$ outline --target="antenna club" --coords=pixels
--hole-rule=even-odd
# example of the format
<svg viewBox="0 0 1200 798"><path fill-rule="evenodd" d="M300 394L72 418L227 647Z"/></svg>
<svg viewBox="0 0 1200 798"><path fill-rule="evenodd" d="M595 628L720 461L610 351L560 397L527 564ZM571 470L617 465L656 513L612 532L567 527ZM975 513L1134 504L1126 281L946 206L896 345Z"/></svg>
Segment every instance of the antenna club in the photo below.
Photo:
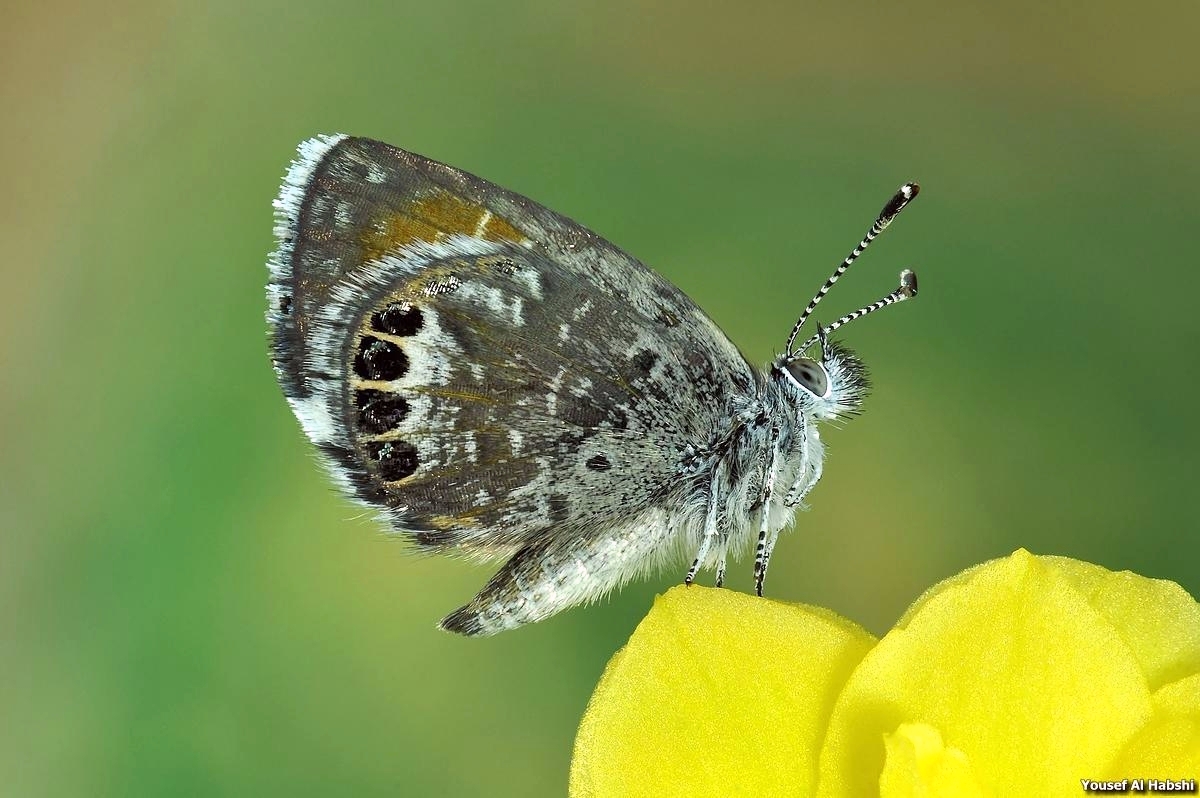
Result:
<svg viewBox="0 0 1200 798"><path fill-rule="evenodd" d="M907 205L911 200L917 196L920 190L919 184L911 181L901 186L885 206L880 214L880 220L885 225Z"/></svg>
<svg viewBox="0 0 1200 798"><path fill-rule="evenodd" d="M809 302L792 329L785 348L788 358L805 350L815 341L816 337L810 339L797 350L792 347L805 322L823 298L853 263L919 192L920 188L914 181L902 185L887 203L860 243L847 255ZM870 306L847 316L827 328L826 332L830 332L855 318L893 303L916 295L916 276L909 270L904 270L909 276L901 275L901 286L881 302L878 307Z"/></svg>

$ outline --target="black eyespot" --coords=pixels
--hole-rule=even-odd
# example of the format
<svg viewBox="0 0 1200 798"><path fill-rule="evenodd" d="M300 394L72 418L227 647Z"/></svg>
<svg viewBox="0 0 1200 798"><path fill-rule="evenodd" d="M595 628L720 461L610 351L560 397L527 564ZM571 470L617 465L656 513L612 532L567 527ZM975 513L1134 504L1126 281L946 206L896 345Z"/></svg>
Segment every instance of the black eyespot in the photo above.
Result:
<svg viewBox="0 0 1200 798"><path fill-rule="evenodd" d="M818 362L805 358L800 358L785 364L784 367L795 382L815 396L822 397L826 395L829 385L827 372Z"/></svg>
<svg viewBox="0 0 1200 798"><path fill-rule="evenodd" d="M400 348L391 342L383 341L373 336L364 336L360 342L359 350L353 365L355 373L364 379L373 380L393 380L402 376L407 372L409 365L408 358Z"/></svg>
<svg viewBox="0 0 1200 798"><path fill-rule="evenodd" d="M410 409L408 402L402 397L387 392L367 389L356 392L356 403L359 410L358 419L360 428L371 434L379 434L395 428L403 421Z"/></svg>
<svg viewBox="0 0 1200 798"><path fill-rule="evenodd" d="M293 297L290 295L285 295L280 297L278 307L279 312L283 315L291 315L293 304Z"/></svg>
<svg viewBox="0 0 1200 798"><path fill-rule="evenodd" d="M421 328L423 324L423 316L420 309L407 303L391 303L384 309L372 315L371 320L372 328L377 331L399 336L410 336L416 334Z"/></svg>
<svg viewBox="0 0 1200 798"><path fill-rule="evenodd" d="M380 474L385 481L397 481L413 474L418 466L418 458L416 448L410 443L403 441L387 441L385 442L372 442L367 445L367 450L371 458L377 463Z"/></svg>
<svg viewBox="0 0 1200 798"><path fill-rule="evenodd" d="M640 350L630 361L639 374L648 374L659 359L657 354L649 350Z"/></svg>
<svg viewBox="0 0 1200 798"><path fill-rule="evenodd" d="M601 472L611 469L611 463L605 455L597 454L588 459L585 464L589 469Z"/></svg>

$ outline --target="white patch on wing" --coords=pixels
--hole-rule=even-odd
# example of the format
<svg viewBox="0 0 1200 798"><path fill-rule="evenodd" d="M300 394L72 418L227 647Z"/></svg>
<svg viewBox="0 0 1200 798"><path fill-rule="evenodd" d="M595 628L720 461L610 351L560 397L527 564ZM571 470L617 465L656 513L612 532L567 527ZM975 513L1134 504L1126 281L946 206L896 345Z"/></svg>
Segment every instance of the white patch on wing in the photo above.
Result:
<svg viewBox="0 0 1200 798"><path fill-rule="evenodd" d="M517 270L512 276L512 279L523 286L534 300L539 301L543 300L542 282L539 273L533 267L525 267Z"/></svg>
<svg viewBox="0 0 1200 798"><path fill-rule="evenodd" d="M376 186L382 184L387 180L387 175L386 171L369 157L359 152L353 150L346 153L346 159L366 169L365 181Z"/></svg>
<svg viewBox="0 0 1200 798"><path fill-rule="evenodd" d="M307 436L316 444L333 443L340 440L337 428L330 413L327 397L323 391L304 398L287 397L287 400Z"/></svg>
<svg viewBox="0 0 1200 798"><path fill-rule="evenodd" d="M344 468L341 464L327 456L317 449L318 459L324 466L325 470L330 476L336 487L362 506L377 510L381 509L375 505L358 498L352 474ZM397 508L402 511L407 508Z"/></svg>
<svg viewBox="0 0 1200 798"><path fill-rule="evenodd" d="M431 305L422 306L423 325L416 335L404 337L401 347L409 361L408 371L398 379L391 382L398 392L408 395L407 389L419 389L423 386L448 386L454 375L455 363L463 360L461 348L456 340L442 329L437 312Z"/></svg>
<svg viewBox="0 0 1200 798"><path fill-rule="evenodd" d="M269 282L267 286L268 314L268 319L274 327L274 321L272 317L279 312L281 300L286 296L291 296L291 289L286 289L274 282Z"/></svg>
<svg viewBox="0 0 1200 798"><path fill-rule="evenodd" d="M592 308L592 302L590 299L585 301L574 310L572 315L574 321L578 321L584 317Z"/></svg>
<svg viewBox="0 0 1200 798"><path fill-rule="evenodd" d="M348 229L351 227L353 218L353 207L350 202L343 200L338 202L334 216L339 229Z"/></svg>
<svg viewBox="0 0 1200 798"><path fill-rule="evenodd" d="M557 404L558 394L561 389L563 380L567 371L565 367L560 366L556 375L549 384L546 396L546 411L549 416L557 416Z"/></svg>
<svg viewBox="0 0 1200 798"><path fill-rule="evenodd" d="M268 266L272 280L283 280L291 277L291 256L293 252L297 221L306 191L316 168L330 150L347 136L340 134L318 136L301 143L296 157L289 166L277 197L273 202L275 214L274 235L278 245L268 258Z"/></svg>
<svg viewBox="0 0 1200 798"><path fill-rule="evenodd" d="M583 398L588 396L594 384L590 378L586 376L579 376L569 390L572 396L578 398Z"/></svg>
<svg viewBox="0 0 1200 798"><path fill-rule="evenodd" d="M524 326L523 307L523 298L504 291L499 288L488 286L473 282L467 282L460 285L456 292L459 299L463 299L476 303L485 308L498 319L502 320L515 327Z"/></svg>
<svg viewBox="0 0 1200 798"><path fill-rule="evenodd" d="M481 216L474 232L475 237L483 237L485 231L488 224L492 218L492 213L488 210L485 209Z"/></svg>
<svg viewBox="0 0 1200 798"><path fill-rule="evenodd" d="M314 193L310 199L310 203L311 212L320 219L329 215L330 203L334 201L332 197L328 194Z"/></svg>

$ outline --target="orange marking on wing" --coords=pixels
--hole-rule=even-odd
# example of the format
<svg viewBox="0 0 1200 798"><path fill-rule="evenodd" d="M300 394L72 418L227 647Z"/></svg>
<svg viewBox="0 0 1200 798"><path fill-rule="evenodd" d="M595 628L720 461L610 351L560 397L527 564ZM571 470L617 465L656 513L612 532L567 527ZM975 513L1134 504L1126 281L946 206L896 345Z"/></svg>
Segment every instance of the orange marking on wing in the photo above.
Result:
<svg viewBox="0 0 1200 798"><path fill-rule="evenodd" d="M486 224L483 233L484 238L494 241L505 240L521 244L528 239L515 227L505 219L493 215Z"/></svg>
<svg viewBox="0 0 1200 798"><path fill-rule="evenodd" d="M382 218L365 233L362 241L365 260L374 260L388 253L396 252L417 241L434 242L446 236L455 234L474 235L481 234L486 240L522 242L527 238L508 221L493 215L483 206L469 202L458 196L445 191L439 191L416 200L407 207Z"/></svg>
<svg viewBox="0 0 1200 798"><path fill-rule="evenodd" d="M440 515L435 515L426 519L427 524L440 531L448 531L458 527L458 520L454 516Z"/></svg>

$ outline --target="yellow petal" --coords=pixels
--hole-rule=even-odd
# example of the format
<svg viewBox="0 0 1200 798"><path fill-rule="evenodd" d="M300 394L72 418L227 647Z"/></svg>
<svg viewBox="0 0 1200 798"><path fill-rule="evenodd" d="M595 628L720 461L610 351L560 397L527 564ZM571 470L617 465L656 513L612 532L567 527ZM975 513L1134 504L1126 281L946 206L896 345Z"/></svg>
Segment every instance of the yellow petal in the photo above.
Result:
<svg viewBox="0 0 1200 798"><path fill-rule="evenodd" d="M879 781L879 795L883 798L982 798L985 794L975 779L967 755L960 750L946 746L937 730L926 724L900 724L897 731L884 737L886 760Z"/></svg>
<svg viewBox="0 0 1200 798"><path fill-rule="evenodd" d="M1163 686L1152 695L1156 712L1181 715L1192 714L1200 715L1200 672Z"/></svg>
<svg viewBox="0 0 1200 798"><path fill-rule="evenodd" d="M1164 686L1153 694L1155 713L1152 718L1124 748L1107 770L1107 777L1115 779L1156 774L1160 778L1200 777L1200 674L1195 674Z"/></svg>
<svg viewBox="0 0 1200 798"><path fill-rule="evenodd" d="M868 795L876 790L885 759L884 736L906 721L928 724L939 731L948 745L965 753L982 790L993 795L1077 794L1080 779L1100 772L1151 715L1151 695L1139 662L1109 621L1058 568L1043 564L1027 552L1019 551L1010 557L980 566L929 591L900 627L887 634L853 673L835 708L821 758L820 795Z"/></svg>
<svg viewBox="0 0 1200 798"><path fill-rule="evenodd" d="M1058 556L1036 556L1037 561L1057 571L1071 581L1092 606L1106 617L1138 659L1152 690L1187 675L1200 672L1200 604L1178 584L1167 580L1149 578L1127 571L1113 572L1095 564ZM948 588L967 583L982 569L991 568L997 561L991 561L967 569L927 590L906 612L896 626L902 629L928 600ZM1022 550L1013 555L1033 556Z"/></svg>
<svg viewBox="0 0 1200 798"><path fill-rule="evenodd" d="M1144 727L1125 747L1106 771L1109 777L1119 779L1144 776L1163 779L1200 778L1200 714L1188 716L1165 715L1158 716Z"/></svg>
<svg viewBox="0 0 1200 798"><path fill-rule="evenodd" d="M1038 557L1039 561L1055 567L1074 582L1091 604L1109 620L1138 660L1152 690L1192 674L1200 673L1200 604L1179 585L1170 581L1145 577L1128 571L1112 572L1097 565L1062 557Z"/></svg>
<svg viewBox="0 0 1200 798"><path fill-rule="evenodd" d="M624 647L609 664L589 704L577 735L569 789L575 798L616 796L744 795L764 796L813 794L817 755L836 696L848 675L875 641L858 626L826 610L771 601L728 590L679 586L660 597Z"/></svg>

